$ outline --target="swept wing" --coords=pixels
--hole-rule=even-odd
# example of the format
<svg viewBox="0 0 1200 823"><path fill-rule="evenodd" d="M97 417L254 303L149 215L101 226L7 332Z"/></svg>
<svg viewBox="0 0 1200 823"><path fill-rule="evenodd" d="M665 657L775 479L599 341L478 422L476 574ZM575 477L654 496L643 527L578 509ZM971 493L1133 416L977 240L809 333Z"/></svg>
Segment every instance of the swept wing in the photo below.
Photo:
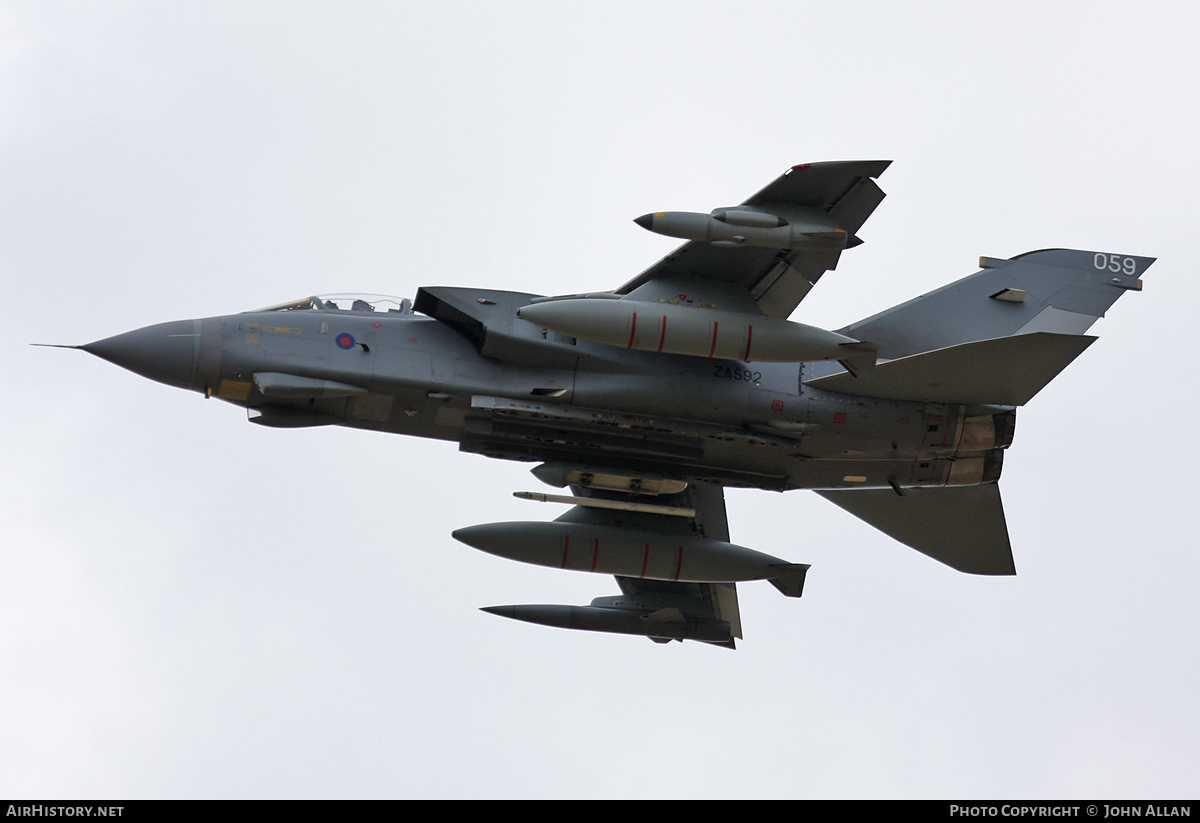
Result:
<svg viewBox="0 0 1200 823"><path fill-rule="evenodd" d="M734 286L748 294L763 314L776 318L787 318L825 272L836 267L842 250L862 243L856 233L885 196L874 180L890 165L890 161L841 161L796 165L740 205L755 213L777 215L794 224L809 227L816 238L812 244L799 248L775 248L694 240L681 246L615 291L624 296L653 283L696 279Z"/></svg>

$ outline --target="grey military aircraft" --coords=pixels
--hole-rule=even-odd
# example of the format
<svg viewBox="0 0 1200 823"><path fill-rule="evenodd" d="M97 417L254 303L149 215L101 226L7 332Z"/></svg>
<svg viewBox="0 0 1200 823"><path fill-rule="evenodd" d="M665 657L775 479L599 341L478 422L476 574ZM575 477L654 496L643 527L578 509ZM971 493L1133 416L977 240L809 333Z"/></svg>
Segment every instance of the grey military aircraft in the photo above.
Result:
<svg viewBox="0 0 1200 823"><path fill-rule="evenodd" d="M634 221L646 230L688 241L632 280L614 290L555 296L462 287L421 287L413 300L370 295L321 295L240 314L157 324L77 347L146 377L247 408L250 422L275 428L339 425L453 441L465 452L536 463L535 477L570 494L516 493L522 497L572 505L552 522L502 522L454 530L455 539L484 551L533 564L615 576L621 593L585 605L508 605L483 610L518 620L567 628L645 636L657 642L690 639L731 648L742 635L735 583L766 579L787 597L800 597L809 567L730 543L723 488L809 489L919 552L965 573L1011 576L1015 568L997 482L1014 433L1015 412L1095 340L1084 334L1126 290L1138 290L1152 257L1051 248L1004 259L982 258L976 274L833 332L787 320L824 273L834 269L884 195L876 182L888 160L795 165L744 203L703 213L654 212Z"/></svg>

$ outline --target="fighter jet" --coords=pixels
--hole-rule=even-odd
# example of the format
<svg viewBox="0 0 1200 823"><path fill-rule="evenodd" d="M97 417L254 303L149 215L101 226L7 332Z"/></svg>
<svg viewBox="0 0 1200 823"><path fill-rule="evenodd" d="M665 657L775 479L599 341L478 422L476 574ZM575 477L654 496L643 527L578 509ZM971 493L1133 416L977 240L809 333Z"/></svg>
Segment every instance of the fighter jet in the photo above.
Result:
<svg viewBox="0 0 1200 823"><path fill-rule="evenodd" d="M463 452L536 464L532 475L567 494L516 492L517 496L572 506L555 520L490 523L457 529L454 538L488 553L550 567L615 576L621 593L581 605L505 605L483 610L513 619L558 627L643 636L660 643L688 639L731 648L742 635L736 583L766 579L788 598L801 596L809 567L729 542L724 488L808 489L921 553L965 573L1011 576L1015 568L997 481L1014 435L1016 412L1095 340L1085 333L1126 290L1139 290L1153 257L1051 248L1004 259L980 258L980 272L835 331L787 319L843 252L860 244L859 230L885 196L876 182L889 160L798 164L741 204L704 213L652 212L634 221L652 232L688 240L638 276L612 290L553 296L471 287L422 287L412 300L371 295L319 295L239 314L161 323L77 347L148 378L244 407L255 424L283 428L337 425L451 441Z"/></svg>

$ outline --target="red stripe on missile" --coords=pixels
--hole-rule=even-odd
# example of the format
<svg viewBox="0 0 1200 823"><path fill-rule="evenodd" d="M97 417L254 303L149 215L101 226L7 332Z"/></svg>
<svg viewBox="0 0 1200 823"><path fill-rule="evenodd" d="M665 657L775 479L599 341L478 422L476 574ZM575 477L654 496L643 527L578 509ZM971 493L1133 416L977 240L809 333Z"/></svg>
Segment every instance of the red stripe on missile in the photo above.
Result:
<svg viewBox="0 0 1200 823"><path fill-rule="evenodd" d="M649 544L645 542L644 547L644 552L643 563L641 571L640 577L645 578L646 569L648 564Z"/></svg>
<svg viewBox="0 0 1200 823"><path fill-rule="evenodd" d="M749 357L752 339L753 326L749 324L747 331L747 342L744 356L742 360L749 361Z"/></svg>
<svg viewBox="0 0 1200 823"><path fill-rule="evenodd" d="M662 325L661 329L660 340L657 351L660 352L662 351L665 340L666 329L667 323L667 318L665 314L662 319Z"/></svg>
<svg viewBox="0 0 1200 823"><path fill-rule="evenodd" d="M590 571L595 572L598 559L598 553L599 539L598 537L594 539L593 559L592 564Z"/></svg>
<svg viewBox="0 0 1200 823"><path fill-rule="evenodd" d="M563 557L562 562L560 568L566 568L567 564L569 544L570 537L568 533L564 537Z"/></svg>
<svg viewBox="0 0 1200 823"><path fill-rule="evenodd" d="M715 350L717 344L718 328L718 322L714 320L713 326L713 330L712 343L710 349L709 357L711 358Z"/></svg>
<svg viewBox="0 0 1200 823"><path fill-rule="evenodd" d="M635 339L637 316L637 312L633 312L632 322L630 335L628 344L626 348L632 348Z"/></svg>
<svg viewBox="0 0 1200 823"><path fill-rule="evenodd" d="M683 556L683 547L679 545L678 552L677 566L676 570L674 580L678 581L681 572Z"/></svg>

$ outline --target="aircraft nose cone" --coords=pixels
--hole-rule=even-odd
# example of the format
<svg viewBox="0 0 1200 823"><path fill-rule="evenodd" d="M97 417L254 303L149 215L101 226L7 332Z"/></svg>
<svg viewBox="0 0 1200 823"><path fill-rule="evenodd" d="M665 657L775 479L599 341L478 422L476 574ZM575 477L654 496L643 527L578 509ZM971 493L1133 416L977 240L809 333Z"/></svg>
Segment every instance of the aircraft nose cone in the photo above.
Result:
<svg viewBox="0 0 1200 823"><path fill-rule="evenodd" d="M193 388L199 356L200 342L200 321L185 320L157 324L114 336L81 346L83 350L140 375L159 382L183 388Z"/></svg>

